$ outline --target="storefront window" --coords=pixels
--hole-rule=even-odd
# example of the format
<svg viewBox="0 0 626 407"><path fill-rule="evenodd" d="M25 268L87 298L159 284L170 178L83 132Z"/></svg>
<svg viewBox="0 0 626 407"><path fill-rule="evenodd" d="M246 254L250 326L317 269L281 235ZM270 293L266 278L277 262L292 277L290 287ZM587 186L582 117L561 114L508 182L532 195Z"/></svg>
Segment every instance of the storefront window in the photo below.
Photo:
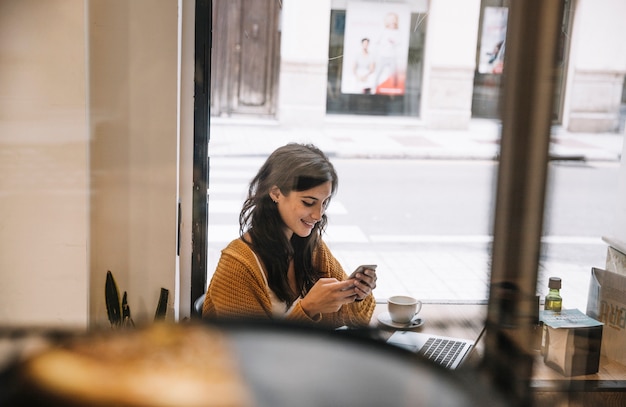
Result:
<svg viewBox="0 0 626 407"><path fill-rule="evenodd" d="M328 73L327 114L348 114L419 117L422 82L423 61L426 26L426 11L414 3L422 2L399 3L377 2L351 2L341 7L334 4L331 12Z"/></svg>
<svg viewBox="0 0 626 407"><path fill-rule="evenodd" d="M482 0L479 35L477 43L477 58L472 101L472 117L479 118L499 119L500 115L498 101L499 101L506 43L505 38L510 0ZM568 56L571 25L571 0L565 0L559 48L557 52L557 66L555 72L555 90L553 120L557 123L561 123L563 100L564 96L563 91L565 81L566 63Z"/></svg>

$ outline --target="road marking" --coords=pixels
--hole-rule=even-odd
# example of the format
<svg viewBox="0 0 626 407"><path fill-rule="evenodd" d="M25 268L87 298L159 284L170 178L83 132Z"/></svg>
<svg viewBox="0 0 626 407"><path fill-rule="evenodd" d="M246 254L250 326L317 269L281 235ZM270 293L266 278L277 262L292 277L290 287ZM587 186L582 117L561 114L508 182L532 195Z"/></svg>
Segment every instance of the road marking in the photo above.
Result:
<svg viewBox="0 0 626 407"><path fill-rule="evenodd" d="M324 236L324 241L335 243L440 243L444 244L461 243L477 243L486 244L492 242L492 237L487 235L372 235L368 237L359 226L329 225ZM229 225L215 225L209 224L208 241L224 243L239 237L239 225L235 224ZM551 244L607 245L600 237L574 236L546 236L542 238L542 243Z"/></svg>
<svg viewBox="0 0 626 407"><path fill-rule="evenodd" d="M370 235L370 241L378 243L400 242L405 243L488 243L492 241L492 237L487 235Z"/></svg>
<svg viewBox="0 0 626 407"><path fill-rule="evenodd" d="M211 243L227 243L239 237L239 224L227 225L213 225L209 224L208 229L207 237L207 241Z"/></svg>
<svg viewBox="0 0 626 407"><path fill-rule="evenodd" d="M371 242L378 243L470 243L489 243L493 241L493 237L488 235L371 235L369 238ZM541 238L542 243L555 244L578 244L589 245L591 244L606 245L601 237L575 236L545 236Z"/></svg>
<svg viewBox="0 0 626 407"><path fill-rule="evenodd" d="M607 246L607 243L603 241L601 237L577 236L545 236L540 240L544 243L557 244L594 244L603 245Z"/></svg>
<svg viewBox="0 0 626 407"><path fill-rule="evenodd" d="M243 183L214 183L209 185L208 191L209 195L218 193L227 194L247 195L248 184L241 182Z"/></svg>
<svg viewBox="0 0 626 407"><path fill-rule="evenodd" d="M218 179L223 180L236 179L247 186L252 179L255 175L255 170L248 171L239 169L235 170L230 169L228 170L214 170L210 175L210 181Z"/></svg>
<svg viewBox="0 0 626 407"><path fill-rule="evenodd" d="M357 226L329 225L323 238L326 241L330 243L368 243L369 240L364 232Z"/></svg>
<svg viewBox="0 0 626 407"><path fill-rule="evenodd" d="M324 238L325 241L331 243L370 243L367 237L359 227L355 226L344 226L334 225L331 227L327 228ZM239 225L235 224L227 225L213 225L209 224L207 240L211 243L227 243L239 236Z"/></svg>

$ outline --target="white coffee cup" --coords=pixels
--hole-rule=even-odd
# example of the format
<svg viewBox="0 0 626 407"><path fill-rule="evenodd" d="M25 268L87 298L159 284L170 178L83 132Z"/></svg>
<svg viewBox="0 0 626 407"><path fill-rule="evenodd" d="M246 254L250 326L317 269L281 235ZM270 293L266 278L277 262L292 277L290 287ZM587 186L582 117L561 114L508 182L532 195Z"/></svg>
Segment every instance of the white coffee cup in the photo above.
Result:
<svg viewBox="0 0 626 407"><path fill-rule="evenodd" d="M420 311L422 306L422 302L413 297L400 295L396 296L388 297L388 311L393 322L404 324L408 324Z"/></svg>

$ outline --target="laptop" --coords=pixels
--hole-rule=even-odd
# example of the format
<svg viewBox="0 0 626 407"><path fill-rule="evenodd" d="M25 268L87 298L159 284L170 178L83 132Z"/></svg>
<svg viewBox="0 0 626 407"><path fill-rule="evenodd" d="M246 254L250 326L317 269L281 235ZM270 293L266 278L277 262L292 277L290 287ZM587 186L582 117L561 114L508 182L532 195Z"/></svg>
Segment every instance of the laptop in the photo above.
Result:
<svg viewBox="0 0 626 407"><path fill-rule="evenodd" d="M484 327L475 341L466 339L409 331L396 331L387 341L387 343L403 348L418 354L442 366L452 370L456 369L462 365L465 361L469 360L478 343L482 338L486 329Z"/></svg>

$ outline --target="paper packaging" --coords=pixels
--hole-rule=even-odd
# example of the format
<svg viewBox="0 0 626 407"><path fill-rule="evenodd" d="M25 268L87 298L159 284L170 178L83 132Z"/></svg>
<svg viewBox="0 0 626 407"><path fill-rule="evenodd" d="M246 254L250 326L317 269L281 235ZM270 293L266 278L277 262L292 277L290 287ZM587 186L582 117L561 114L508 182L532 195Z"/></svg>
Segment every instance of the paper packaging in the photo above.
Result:
<svg viewBox="0 0 626 407"><path fill-rule="evenodd" d="M543 361L550 367L566 376L574 376L598 373L603 329L602 323L584 314L579 309L567 309L560 312L542 310L539 317L546 327L546 350Z"/></svg>
<svg viewBox="0 0 626 407"><path fill-rule="evenodd" d="M626 277L606 270L596 268L592 268L591 277L586 313L590 316L604 323L605 327L602 342L602 356L626 365Z"/></svg>

